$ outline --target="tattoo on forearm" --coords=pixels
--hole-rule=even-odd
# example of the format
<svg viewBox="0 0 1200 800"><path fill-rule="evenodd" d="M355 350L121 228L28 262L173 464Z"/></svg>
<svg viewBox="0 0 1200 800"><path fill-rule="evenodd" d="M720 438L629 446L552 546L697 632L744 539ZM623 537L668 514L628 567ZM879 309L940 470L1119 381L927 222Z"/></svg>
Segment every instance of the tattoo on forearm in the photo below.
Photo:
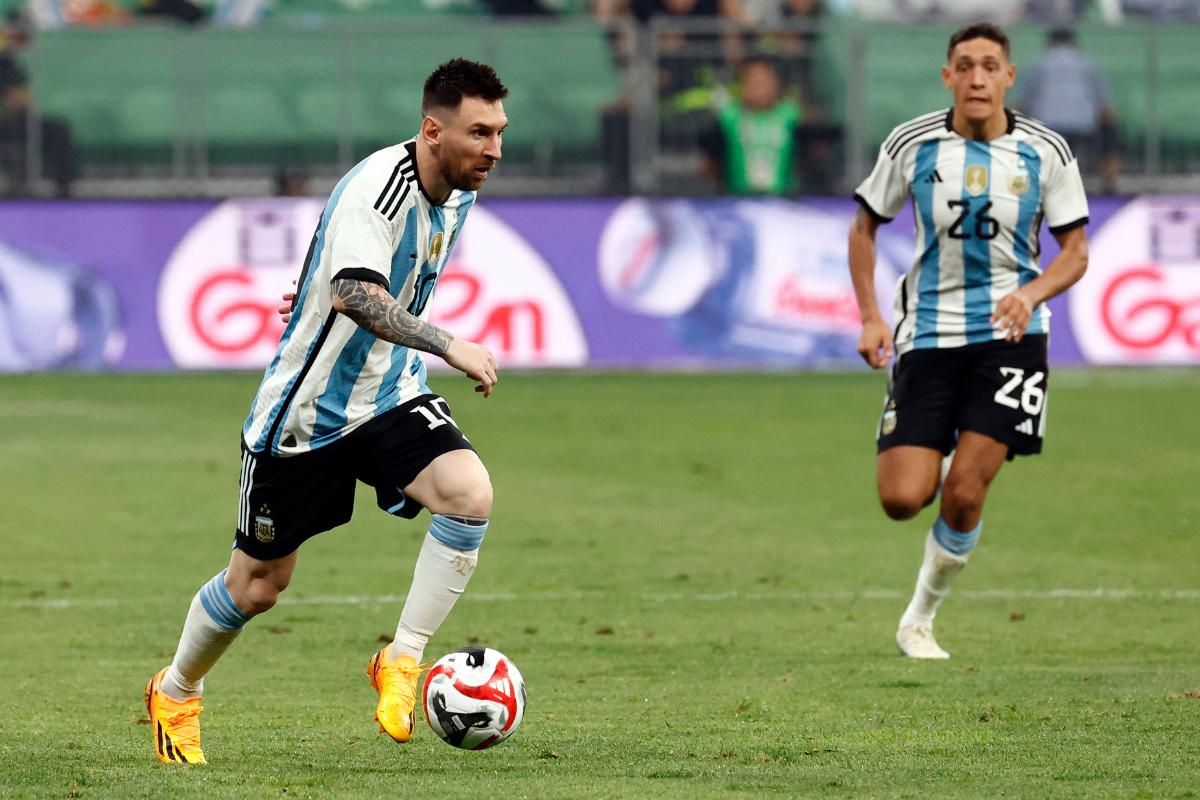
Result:
<svg viewBox="0 0 1200 800"><path fill-rule="evenodd" d="M340 311L361 326L386 341L441 356L445 354L452 338L447 332L416 317L407 311L379 285L352 279L342 279L334 282L333 293L343 306Z"/></svg>

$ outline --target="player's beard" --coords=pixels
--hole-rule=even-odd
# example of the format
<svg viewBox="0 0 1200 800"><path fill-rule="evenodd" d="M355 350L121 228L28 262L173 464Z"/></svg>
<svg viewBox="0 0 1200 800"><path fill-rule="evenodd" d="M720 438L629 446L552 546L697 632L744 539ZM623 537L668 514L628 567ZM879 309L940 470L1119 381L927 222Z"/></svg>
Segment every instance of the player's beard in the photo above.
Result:
<svg viewBox="0 0 1200 800"><path fill-rule="evenodd" d="M443 170L447 182L453 190L468 191L477 191L486 180L487 175L481 176L475 170L483 164L473 163L456 170L450 169L448 164ZM488 165L489 173L494 164Z"/></svg>

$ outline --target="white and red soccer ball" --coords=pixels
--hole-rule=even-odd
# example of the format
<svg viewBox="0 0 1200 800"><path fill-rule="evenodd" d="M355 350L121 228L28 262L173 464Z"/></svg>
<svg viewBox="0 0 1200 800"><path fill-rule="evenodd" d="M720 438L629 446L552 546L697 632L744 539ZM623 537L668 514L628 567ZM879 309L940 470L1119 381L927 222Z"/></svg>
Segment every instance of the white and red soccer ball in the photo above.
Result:
<svg viewBox="0 0 1200 800"><path fill-rule="evenodd" d="M525 684L520 672L510 659L494 649L482 647L467 647L449 654L438 660L427 675L423 691L423 702L425 717L436 734L447 743L462 749L481 750L504 741L517 729L523 716L526 700Z"/></svg>

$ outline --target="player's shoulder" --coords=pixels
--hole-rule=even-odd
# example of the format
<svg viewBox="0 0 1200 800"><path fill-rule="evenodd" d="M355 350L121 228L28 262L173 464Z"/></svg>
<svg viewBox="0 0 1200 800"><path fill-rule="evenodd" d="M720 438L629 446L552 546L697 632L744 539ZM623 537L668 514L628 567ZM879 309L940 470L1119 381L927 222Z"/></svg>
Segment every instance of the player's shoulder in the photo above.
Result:
<svg viewBox="0 0 1200 800"><path fill-rule="evenodd" d="M1011 111L1011 134L1021 140L1027 142L1036 149L1042 151L1043 157L1051 157L1066 165L1074 158L1071 148L1065 138L1037 119L1017 111Z"/></svg>
<svg viewBox="0 0 1200 800"><path fill-rule="evenodd" d="M410 140L378 150L368 156L355 167L345 188L346 199L354 205L371 207L390 220L394 220L400 207L415 188L416 165L414 140Z"/></svg>
<svg viewBox="0 0 1200 800"><path fill-rule="evenodd" d="M881 147L891 159L896 159L907 149L927 140L940 137L950 130L949 120L952 109L942 108L913 118L895 127L885 139Z"/></svg>

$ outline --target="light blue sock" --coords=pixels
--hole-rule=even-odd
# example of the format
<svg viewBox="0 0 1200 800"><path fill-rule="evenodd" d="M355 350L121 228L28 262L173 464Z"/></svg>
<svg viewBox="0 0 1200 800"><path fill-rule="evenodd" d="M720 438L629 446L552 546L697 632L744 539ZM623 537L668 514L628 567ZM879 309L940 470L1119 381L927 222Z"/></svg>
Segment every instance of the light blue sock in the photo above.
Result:
<svg viewBox="0 0 1200 800"><path fill-rule="evenodd" d="M178 701L200 696L203 689L203 679L243 628L249 617L241 611L233 600L224 582L226 570L222 570L202 587L193 598L175 656L162 681L162 689Z"/></svg>
<svg viewBox="0 0 1200 800"><path fill-rule="evenodd" d="M954 529L939 515L932 528L932 534L936 542L945 550L957 556L966 557L976 546L982 530L983 524L982 519L971 531L961 532Z"/></svg>

